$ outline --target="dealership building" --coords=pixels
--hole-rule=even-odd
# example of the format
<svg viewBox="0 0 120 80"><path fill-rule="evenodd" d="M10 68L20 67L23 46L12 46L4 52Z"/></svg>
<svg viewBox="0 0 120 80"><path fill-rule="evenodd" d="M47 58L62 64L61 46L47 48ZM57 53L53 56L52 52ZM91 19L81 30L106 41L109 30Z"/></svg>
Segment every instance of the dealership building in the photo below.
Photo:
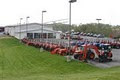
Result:
<svg viewBox="0 0 120 80"><path fill-rule="evenodd" d="M42 24L36 23L31 23L27 24L15 25L6 26L5 29L5 33L14 37L18 39L22 39L27 37L28 38L33 38L31 39L36 38L41 38L42 36L42 32L43 34L43 38L53 38L60 39L60 37L61 33L57 31L53 30L52 24L44 24L43 28L42 29Z"/></svg>

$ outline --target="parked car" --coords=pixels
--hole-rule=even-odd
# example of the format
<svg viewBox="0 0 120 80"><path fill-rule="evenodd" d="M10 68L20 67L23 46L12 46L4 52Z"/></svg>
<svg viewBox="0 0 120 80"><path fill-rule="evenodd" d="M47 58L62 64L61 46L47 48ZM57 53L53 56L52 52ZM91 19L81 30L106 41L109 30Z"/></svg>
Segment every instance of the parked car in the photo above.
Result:
<svg viewBox="0 0 120 80"><path fill-rule="evenodd" d="M90 36L93 36L95 34L91 33L90 32Z"/></svg>
<svg viewBox="0 0 120 80"><path fill-rule="evenodd" d="M104 38L104 35L103 34L99 34L98 33L97 38Z"/></svg>
<svg viewBox="0 0 120 80"><path fill-rule="evenodd" d="M80 35L83 35L84 33L85 32L81 32Z"/></svg>
<svg viewBox="0 0 120 80"><path fill-rule="evenodd" d="M83 36L86 36L86 33L83 33Z"/></svg>
<svg viewBox="0 0 120 80"><path fill-rule="evenodd" d="M90 36L90 33L85 34L88 36Z"/></svg>
<svg viewBox="0 0 120 80"><path fill-rule="evenodd" d="M97 34L93 34L93 37L97 37Z"/></svg>

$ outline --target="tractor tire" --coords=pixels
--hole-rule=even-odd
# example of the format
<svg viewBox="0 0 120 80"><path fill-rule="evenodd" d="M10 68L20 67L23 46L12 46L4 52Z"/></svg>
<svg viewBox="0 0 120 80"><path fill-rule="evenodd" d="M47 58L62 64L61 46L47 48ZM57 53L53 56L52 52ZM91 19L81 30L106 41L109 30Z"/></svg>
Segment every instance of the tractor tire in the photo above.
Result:
<svg viewBox="0 0 120 80"><path fill-rule="evenodd" d="M99 56L99 62L107 62L108 60L106 55L101 55L103 56Z"/></svg>
<svg viewBox="0 0 120 80"><path fill-rule="evenodd" d="M110 57L113 57L113 54L111 54Z"/></svg>
<svg viewBox="0 0 120 80"><path fill-rule="evenodd" d="M95 58L95 54L92 52L93 53L88 53L87 55L87 59L92 60Z"/></svg>
<svg viewBox="0 0 120 80"><path fill-rule="evenodd" d="M104 62L104 60L100 58L99 61L99 63Z"/></svg>
<svg viewBox="0 0 120 80"><path fill-rule="evenodd" d="M66 55L69 55L69 52L66 52ZM74 56L74 58L75 58L75 57Z"/></svg>
<svg viewBox="0 0 120 80"><path fill-rule="evenodd" d="M115 47L118 49L120 49L120 47L118 46Z"/></svg>
<svg viewBox="0 0 120 80"><path fill-rule="evenodd" d="M79 55L80 54L75 54L74 57L76 59L78 59Z"/></svg>
<svg viewBox="0 0 120 80"><path fill-rule="evenodd" d="M83 54L80 54L79 56L79 60L83 60Z"/></svg>
<svg viewBox="0 0 120 80"><path fill-rule="evenodd" d="M81 54L76 54L75 56L74 54L74 58L79 60L83 60L83 55Z"/></svg>
<svg viewBox="0 0 120 80"><path fill-rule="evenodd" d="M108 59L109 62L113 61L111 60L113 59Z"/></svg>

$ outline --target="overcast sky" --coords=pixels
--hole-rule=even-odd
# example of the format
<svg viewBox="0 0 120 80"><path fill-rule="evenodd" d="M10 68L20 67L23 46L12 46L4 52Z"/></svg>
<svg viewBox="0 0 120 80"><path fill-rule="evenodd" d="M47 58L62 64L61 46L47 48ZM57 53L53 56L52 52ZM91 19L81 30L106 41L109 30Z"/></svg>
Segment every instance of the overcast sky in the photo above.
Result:
<svg viewBox="0 0 120 80"><path fill-rule="evenodd" d="M22 23L24 23L26 18L26 16L30 16L29 22L31 23L34 22L41 23L41 18L42 10L46 10L48 12L44 13L44 22L52 21L57 20L64 19L68 19L69 17L69 5L68 1L70 0L0 0L0 26L10 25L14 24L18 24L21 17L23 18ZM120 25L120 0L77 0L77 2L76 3L72 3L72 24L78 24L83 23L81 24L88 23L97 23L96 18L100 18L103 20L99 21L102 23L116 25Z"/></svg>

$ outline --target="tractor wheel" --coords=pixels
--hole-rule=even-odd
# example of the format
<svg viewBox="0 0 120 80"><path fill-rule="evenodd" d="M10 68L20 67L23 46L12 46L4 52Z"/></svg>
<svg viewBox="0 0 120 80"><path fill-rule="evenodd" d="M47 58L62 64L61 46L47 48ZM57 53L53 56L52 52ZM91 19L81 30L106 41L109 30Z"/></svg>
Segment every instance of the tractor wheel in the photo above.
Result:
<svg viewBox="0 0 120 80"><path fill-rule="evenodd" d="M89 53L87 56L88 59L93 60L95 58L95 54L92 52L93 53Z"/></svg>
<svg viewBox="0 0 120 80"><path fill-rule="evenodd" d="M104 62L104 60L100 58L99 60L100 64L102 62Z"/></svg>
<svg viewBox="0 0 120 80"><path fill-rule="evenodd" d="M113 57L112 53L110 57Z"/></svg>
<svg viewBox="0 0 120 80"><path fill-rule="evenodd" d="M58 50L56 50L55 53L58 54Z"/></svg>
<svg viewBox="0 0 120 80"><path fill-rule="evenodd" d="M83 60L83 54L80 54L79 56L79 60Z"/></svg>
<svg viewBox="0 0 120 80"><path fill-rule="evenodd" d="M74 55L74 58L80 60L81 60L83 59L83 55L81 54L78 54Z"/></svg>
<svg viewBox="0 0 120 80"><path fill-rule="evenodd" d="M80 54L75 54L74 57L76 59L78 59L79 55Z"/></svg>
<svg viewBox="0 0 120 80"><path fill-rule="evenodd" d="M107 62L108 60L106 55L103 55L99 56L99 62Z"/></svg>

